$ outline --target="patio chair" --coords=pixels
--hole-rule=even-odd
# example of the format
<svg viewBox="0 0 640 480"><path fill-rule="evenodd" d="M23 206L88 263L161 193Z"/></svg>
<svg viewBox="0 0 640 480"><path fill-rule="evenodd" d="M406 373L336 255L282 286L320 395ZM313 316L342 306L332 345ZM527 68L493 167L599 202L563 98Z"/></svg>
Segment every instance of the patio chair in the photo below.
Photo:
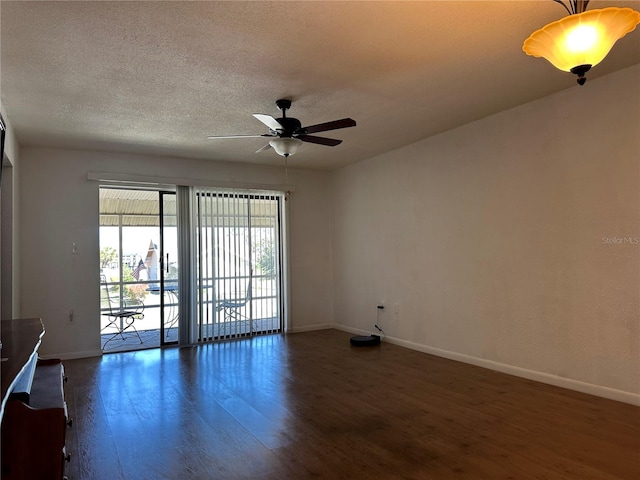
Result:
<svg viewBox="0 0 640 480"><path fill-rule="evenodd" d="M215 308L216 312L222 312L222 317L224 322L250 322L250 318L243 314L243 310L251 300L252 290L252 275L250 274L244 296L237 296L216 301Z"/></svg>
<svg viewBox="0 0 640 480"><path fill-rule="evenodd" d="M162 291L164 295L164 322L165 336L168 340L170 336L170 330L176 326L179 320L178 305L178 285L174 283L165 283L163 288L161 288L160 284L150 284L146 291L147 291L154 295L159 295Z"/></svg>
<svg viewBox="0 0 640 480"><path fill-rule="evenodd" d="M134 302L133 300L124 298L121 306L119 298L112 298L106 279L105 275L101 273L100 277L102 294L100 299L107 302L108 310L104 315L108 318L108 324L100 331L102 332L108 329L115 328L115 333L102 345L103 351L106 345L114 339L120 337L124 342L125 338L124 334L126 330L130 330L134 332L141 344L143 343L142 339L134 325L135 320L144 319L144 304L141 302Z"/></svg>

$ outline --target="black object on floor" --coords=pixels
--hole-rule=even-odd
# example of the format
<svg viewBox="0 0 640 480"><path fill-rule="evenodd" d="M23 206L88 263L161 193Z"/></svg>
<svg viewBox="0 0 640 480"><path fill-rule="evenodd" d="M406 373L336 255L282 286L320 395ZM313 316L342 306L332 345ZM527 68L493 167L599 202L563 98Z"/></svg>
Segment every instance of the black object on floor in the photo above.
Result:
<svg viewBox="0 0 640 480"><path fill-rule="evenodd" d="M350 338L351 345L358 346L374 346L380 344L380 336L376 335L368 335L366 336L355 336Z"/></svg>

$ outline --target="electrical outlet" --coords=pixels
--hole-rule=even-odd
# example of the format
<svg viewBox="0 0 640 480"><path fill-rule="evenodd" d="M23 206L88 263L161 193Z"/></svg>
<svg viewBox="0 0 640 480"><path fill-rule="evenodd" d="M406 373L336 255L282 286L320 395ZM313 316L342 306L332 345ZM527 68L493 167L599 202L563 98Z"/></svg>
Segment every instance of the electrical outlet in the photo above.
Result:
<svg viewBox="0 0 640 480"><path fill-rule="evenodd" d="M69 312L68 323L74 323L74 312L72 308Z"/></svg>
<svg viewBox="0 0 640 480"><path fill-rule="evenodd" d="M394 320L399 320L400 312L400 305L397 303L395 303L393 307L393 312Z"/></svg>

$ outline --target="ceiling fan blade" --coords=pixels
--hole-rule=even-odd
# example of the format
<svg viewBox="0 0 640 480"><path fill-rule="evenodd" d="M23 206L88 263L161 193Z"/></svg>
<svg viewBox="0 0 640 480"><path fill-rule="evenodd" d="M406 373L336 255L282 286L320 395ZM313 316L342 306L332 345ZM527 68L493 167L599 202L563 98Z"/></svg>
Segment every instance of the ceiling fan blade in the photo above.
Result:
<svg viewBox="0 0 640 480"><path fill-rule="evenodd" d="M209 136L206 138L211 139L225 139L244 138L256 138L269 137L273 137L273 135L265 134L261 134L263 135L239 135L217 136Z"/></svg>
<svg viewBox="0 0 640 480"><path fill-rule="evenodd" d="M298 138L304 142L312 143L317 144L329 146L335 146L340 144L343 141L329 138L309 135L300 135Z"/></svg>
<svg viewBox="0 0 640 480"><path fill-rule="evenodd" d="M356 121L350 118L345 118L343 119L337 120L305 127L302 129L307 133L317 133L332 130L346 128L356 126Z"/></svg>
<svg viewBox="0 0 640 480"><path fill-rule="evenodd" d="M264 114L253 114L254 117L263 123L272 130L276 131L283 128L281 124L274 118L271 116Z"/></svg>
<svg viewBox="0 0 640 480"><path fill-rule="evenodd" d="M266 144L266 145L256 151L255 153L260 153L264 151L268 150L272 148L270 144Z"/></svg>

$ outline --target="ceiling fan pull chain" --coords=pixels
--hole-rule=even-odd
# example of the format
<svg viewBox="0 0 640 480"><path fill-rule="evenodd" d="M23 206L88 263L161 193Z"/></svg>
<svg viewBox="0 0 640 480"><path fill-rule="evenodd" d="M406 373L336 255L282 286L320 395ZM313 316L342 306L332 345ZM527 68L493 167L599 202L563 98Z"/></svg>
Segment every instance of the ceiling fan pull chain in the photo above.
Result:
<svg viewBox="0 0 640 480"><path fill-rule="evenodd" d="M285 193L285 201L289 201L288 200L291 194L291 192L289 188L288 169L288 155L284 156L285 170L285 181L286 189L287 189Z"/></svg>

